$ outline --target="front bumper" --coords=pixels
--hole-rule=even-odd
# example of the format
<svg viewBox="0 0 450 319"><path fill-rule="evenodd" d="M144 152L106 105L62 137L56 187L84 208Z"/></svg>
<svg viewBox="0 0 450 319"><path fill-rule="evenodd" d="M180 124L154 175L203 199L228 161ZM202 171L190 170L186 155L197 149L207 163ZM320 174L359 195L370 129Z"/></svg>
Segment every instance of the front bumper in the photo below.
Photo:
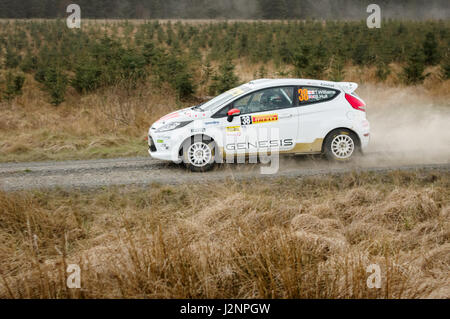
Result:
<svg viewBox="0 0 450 319"><path fill-rule="evenodd" d="M148 136L148 149L149 155L153 158L161 160L172 161L178 163L181 161L179 150L182 142L180 138L175 138L166 134L159 134L150 132Z"/></svg>

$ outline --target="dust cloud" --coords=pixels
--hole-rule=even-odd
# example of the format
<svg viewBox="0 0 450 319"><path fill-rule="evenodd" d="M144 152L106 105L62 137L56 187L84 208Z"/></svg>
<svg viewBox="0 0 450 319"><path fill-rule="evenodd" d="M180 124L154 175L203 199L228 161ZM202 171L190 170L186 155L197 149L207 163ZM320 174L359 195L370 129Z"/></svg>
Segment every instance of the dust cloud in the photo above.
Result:
<svg viewBox="0 0 450 319"><path fill-rule="evenodd" d="M427 92L423 87L391 87L371 85L365 85L358 90L358 94L367 102L367 116L371 126L371 138L370 145L367 151L367 159L380 160L400 164L409 164L450 163L450 99Z"/></svg>

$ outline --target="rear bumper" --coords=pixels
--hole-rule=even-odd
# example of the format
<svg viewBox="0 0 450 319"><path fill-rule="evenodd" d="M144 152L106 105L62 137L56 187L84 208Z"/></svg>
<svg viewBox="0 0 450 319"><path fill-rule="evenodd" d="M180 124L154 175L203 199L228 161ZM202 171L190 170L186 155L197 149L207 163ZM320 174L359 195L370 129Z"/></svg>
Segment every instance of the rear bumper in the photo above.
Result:
<svg viewBox="0 0 450 319"><path fill-rule="evenodd" d="M366 150L369 144L370 140L370 133L366 133L361 137L360 138L361 145L361 149L364 153L364 150Z"/></svg>
<svg viewBox="0 0 450 319"><path fill-rule="evenodd" d="M370 140L370 123L366 119L359 123L357 131L360 141L360 146L362 151L364 151L368 147Z"/></svg>

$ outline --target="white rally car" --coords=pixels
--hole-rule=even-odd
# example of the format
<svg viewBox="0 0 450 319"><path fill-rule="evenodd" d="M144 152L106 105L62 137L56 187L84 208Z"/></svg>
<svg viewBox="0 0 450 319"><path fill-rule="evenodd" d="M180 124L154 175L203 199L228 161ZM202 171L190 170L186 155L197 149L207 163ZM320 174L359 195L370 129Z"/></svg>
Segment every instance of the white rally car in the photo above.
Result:
<svg viewBox="0 0 450 319"><path fill-rule="evenodd" d="M232 156L267 153L272 152L298 154L325 154L328 158L339 161L347 161L357 152L365 150L369 142L370 126L366 117L364 101L354 93L359 85L349 82L336 82L302 79L262 79L255 80L228 91L203 104L177 111L166 115L151 126L148 133L149 153L154 158L179 163L184 162L192 171L205 171L211 168L214 164Z"/></svg>

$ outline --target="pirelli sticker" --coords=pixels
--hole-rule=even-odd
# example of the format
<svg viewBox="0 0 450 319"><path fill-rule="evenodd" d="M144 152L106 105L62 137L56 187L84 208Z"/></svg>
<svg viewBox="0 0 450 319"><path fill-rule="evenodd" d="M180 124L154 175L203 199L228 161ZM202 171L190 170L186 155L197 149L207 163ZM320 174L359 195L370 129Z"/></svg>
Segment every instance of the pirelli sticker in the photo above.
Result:
<svg viewBox="0 0 450 319"><path fill-rule="evenodd" d="M241 125L261 124L263 123L274 122L278 121L278 114L269 114L265 115L259 115L251 116L249 115L245 116L241 116Z"/></svg>

